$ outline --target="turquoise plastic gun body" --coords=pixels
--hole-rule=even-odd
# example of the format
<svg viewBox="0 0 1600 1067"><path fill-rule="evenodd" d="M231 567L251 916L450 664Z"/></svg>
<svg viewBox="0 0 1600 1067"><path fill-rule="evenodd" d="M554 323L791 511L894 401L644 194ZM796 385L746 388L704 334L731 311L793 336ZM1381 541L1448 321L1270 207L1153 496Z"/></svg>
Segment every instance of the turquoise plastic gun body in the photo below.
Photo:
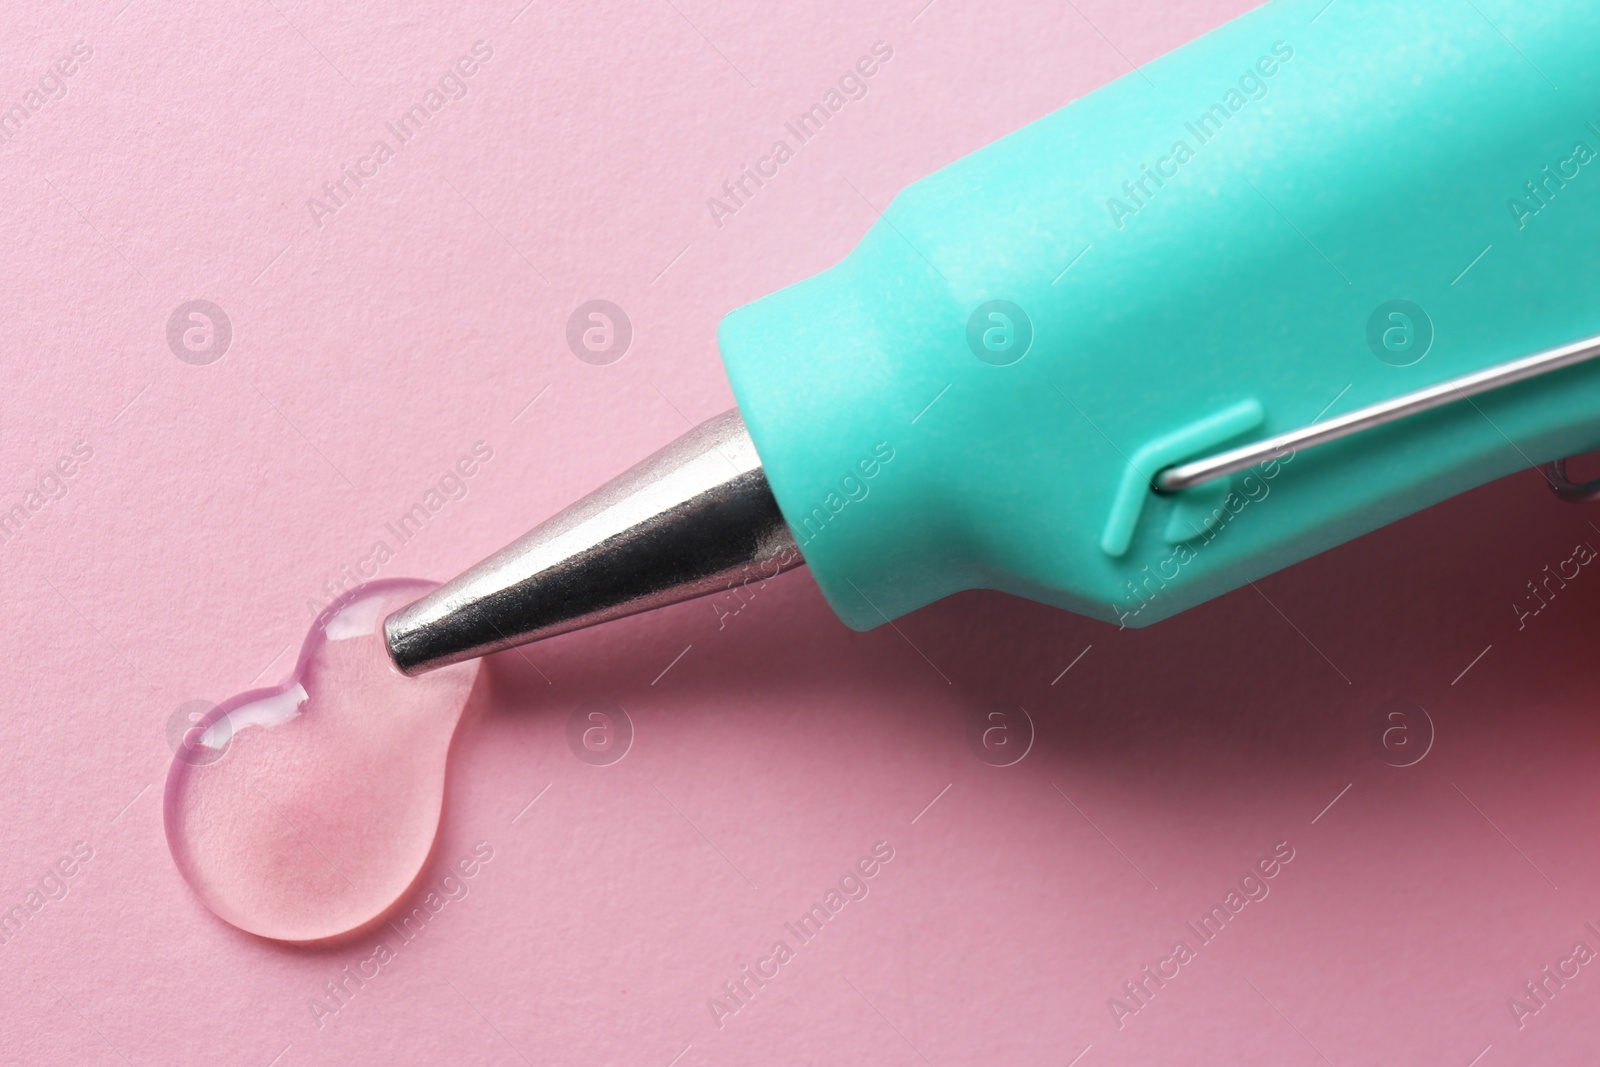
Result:
<svg viewBox="0 0 1600 1067"><path fill-rule="evenodd" d="M1600 6L1589 0L1335 0L1277 0L903 190L845 261L728 315L718 337L736 397L782 512L827 599L847 624L864 630L962 589L998 589L1125 626L1147 625L1458 493L1527 466L1600 447L1600 366L1583 365L1266 463L1217 485L1160 495L1150 478L1164 467L1600 332Z"/></svg>

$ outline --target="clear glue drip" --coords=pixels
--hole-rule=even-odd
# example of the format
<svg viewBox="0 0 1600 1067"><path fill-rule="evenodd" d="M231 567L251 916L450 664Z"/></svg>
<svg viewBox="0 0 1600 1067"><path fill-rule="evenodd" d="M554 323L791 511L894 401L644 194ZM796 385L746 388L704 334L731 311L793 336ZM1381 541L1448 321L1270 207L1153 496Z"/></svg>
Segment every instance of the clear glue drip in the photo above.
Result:
<svg viewBox="0 0 1600 1067"><path fill-rule="evenodd" d="M434 588L434 582L384 579L355 589L324 611L311 628L292 676L276 689L250 691L226 700L196 723L181 742L167 779L163 814L170 850L183 876L205 904L222 919L250 933L286 941L315 941L355 930L378 917L402 896L421 871L439 826L449 746L478 671L475 659L409 679L395 669L383 644L382 623L386 615Z"/></svg>

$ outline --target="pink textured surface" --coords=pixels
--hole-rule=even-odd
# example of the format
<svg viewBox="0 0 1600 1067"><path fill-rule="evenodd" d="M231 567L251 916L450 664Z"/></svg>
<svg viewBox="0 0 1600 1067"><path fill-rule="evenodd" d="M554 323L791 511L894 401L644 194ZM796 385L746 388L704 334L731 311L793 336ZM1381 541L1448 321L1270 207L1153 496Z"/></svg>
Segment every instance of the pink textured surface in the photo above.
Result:
<svg viewBox="0 0 1600 1067"><path fill-rule="evenodd" d="M1581 942L1600 949L1600 799L1590 646L1600 583L1587 567L1519 631L1511 603L1598 531L1524 473L1145 632L1121 632L997 595L964 595L865 636L837 625L802 571L778 580L722 628L707 603L686 605L489 661L453 754L442 833L424 889L485 841L493 855L412 942L295 949L244 935L209 914L173 869L159 803L174 709L281 679L328 583L388 542L382 576L447 577L730 401L712 339L721 312L836 261L905 184L1242 12L1249 0L1051 4L740 4L719 0L454 4L115 1L11 4L0 18L0 100L21 99L79 40L93 53L0 147L7 353L0 370L0 505L40 505L1 547L7 643L0 907L23 909L0 947L0 1059L21 1063L641 1063L1128 1064L1575 1063L1592 1036L1600 976L1583 965L1520 1030L1506 1002ZM880 39L895 58L749 205L716 227L705 202ZM481 40L494 52L426 126L318 227L305 204ZM1280 841L1295 858L1120 1029L1108 1005ZM894 857L736 1013L716 1021L708 1005L881 840ZM593 367L566 350L567 315L595 297L623 305L637 334L621 362ZM968 720L997 700L1029 708L1038 738L1020 764L996 769L968 749ZM604 698L630 712L633 750L609 767L580 762L565 741L572 709ZM1396 770L1368 746L1373 715L1397 698L1428 708L1438 736L1422 763ZM198 297L226 310L234 338L219 362L194 367L168 350L168 315ZM403 545L388 528L482 440L494 455ZM372 975L335 1002L324 988L349 968ZM39 480L82 441L69 478Z"/></svg>

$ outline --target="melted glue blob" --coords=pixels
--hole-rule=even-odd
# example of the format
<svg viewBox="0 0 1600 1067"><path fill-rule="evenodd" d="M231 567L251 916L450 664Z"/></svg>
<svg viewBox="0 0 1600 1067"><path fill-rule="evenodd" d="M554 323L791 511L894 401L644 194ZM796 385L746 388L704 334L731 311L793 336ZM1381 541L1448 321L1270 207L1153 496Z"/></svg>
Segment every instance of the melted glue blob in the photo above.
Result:
<svg viewBox="0 0 1600 1067"><path fill-rule="evenodd" d="M185 737L168 774L164 810L169 847L181 873L207 906L224 920L248 932L286 941L312 941L352 931L380 915L410 887L429 853L440 819L448 748L478 671L477 661L453 665L413 679L399 674L385 650L381 623L388 614L434 588L434 582L386 580L356 588L325 611L312 626L292 677L277 689L252 691L231 698L203 717Z"/></svg>

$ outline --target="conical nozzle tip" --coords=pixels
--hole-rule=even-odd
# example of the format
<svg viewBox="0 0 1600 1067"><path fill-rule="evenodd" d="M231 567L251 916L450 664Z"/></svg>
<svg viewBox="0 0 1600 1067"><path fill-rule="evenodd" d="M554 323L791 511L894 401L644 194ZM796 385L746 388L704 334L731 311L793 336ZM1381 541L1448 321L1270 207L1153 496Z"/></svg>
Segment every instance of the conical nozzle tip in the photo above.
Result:
<svg viewBox="0 0 1600 1067"><path fill-rule="evenodd" d="M453 580L388 617L384 625L387 647L399 671L412 676L446 665L774 575L802 562L737 410L708 421Z"/></svg>

